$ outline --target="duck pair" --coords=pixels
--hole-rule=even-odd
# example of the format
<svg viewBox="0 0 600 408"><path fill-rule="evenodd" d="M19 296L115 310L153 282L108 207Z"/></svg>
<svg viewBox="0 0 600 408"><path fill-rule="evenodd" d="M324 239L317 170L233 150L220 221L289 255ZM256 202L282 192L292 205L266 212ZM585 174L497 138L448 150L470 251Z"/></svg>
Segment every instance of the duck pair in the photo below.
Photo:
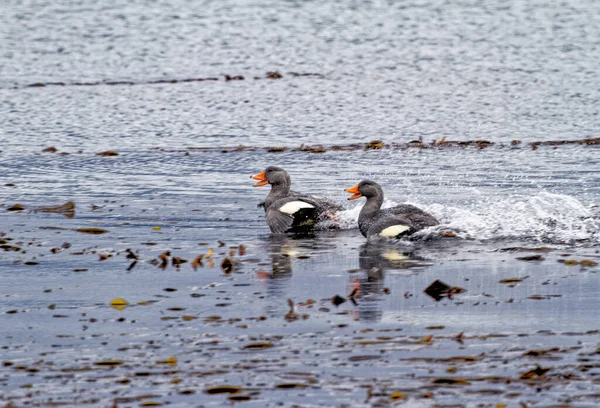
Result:
<svg viewBox="0 0 600 408"><path fill-rule="evenodd" d="M304 194L291 190L291 178L284 169L274 166L269 166L262 172L250 177L258 181L254 187L271 185L271 190L263 203L258 205L264 207L267 223L272 233L297 232L311 231L318 222L329 221L335 224L335 212L343 210L343 207L324 198L316 196ZM358 225L362 235L368 238L375 236L390 238L398 238L409 235L424 228L434 226L439 224L435 217L413 205L405 204L385 209L381 209L384 199L383 191L379 184L370 180L364 180L355 186L344 190L352 194L347 200L353 200L363 197L367 200L359 215Z"/></svg>

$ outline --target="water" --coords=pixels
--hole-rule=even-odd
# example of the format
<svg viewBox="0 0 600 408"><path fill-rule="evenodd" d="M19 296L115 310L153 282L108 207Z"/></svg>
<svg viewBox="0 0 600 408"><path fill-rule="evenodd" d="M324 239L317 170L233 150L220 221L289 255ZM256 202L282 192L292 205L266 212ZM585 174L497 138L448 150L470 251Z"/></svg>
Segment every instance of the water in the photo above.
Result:
<svg viewBox="0 0 600 408"><path fill-rule="evenodd" d="M400 402L405 406L548 405L597 406L599 401L598 266L570 265L583 260L600 263L600 162L597 143L531 147L534 142L579 140L598 137L600 11L595 3L572 1L558 5L543 2L487 3L425 2L169 2L56 2L11 0L0 5L0 209L20 203L24 212L0 211L0 229L6 250L0 252L0 401L17 405L132 406L152 402L181 406L222 406L230 398L250 398L243 406L386 406ZM314 237L271 237L258 204L269 188L253 188L249 176L275 164L289 171L295 189L326 196L344 204L339 231L319 231ZM355 227L361 202L347 201L345 190L367 177L383 185L387 206L408 202L432 212L442 223L411 242L368 244ZM423 292L435 279L467 290L437 302ZM485 140L495 143L485 148L429 146L444 137L449 141ZM329 147L377 140L385 142L384 149L339 151ZM68 201L76 203L74 218L35 210ZM236 394L207 394L206 389L220 384L242 387ZM294 150L303 145L324 145L323 154ZM192 268L192 260L213 248L215 255ZM331 300L336 294L345 298L356 289L360 293L336 307ZM90 235L75 231L83 227L104 228L106 234ZM122 311L109 306L118 296L130 302ZM167 250L171 255L165 269L153 261ZM428 148L390 146L421 139ZM233 260L233 273L224 273L220 263L226 258ZM259 341L273 346L256 350L245 347ZM538 366L551 369L540 375L527 373ZM225 75L244 75L244 80L225 81ZM119 156L97 156L97 152L116 150ZM94 364L109 359L121 361L111 366ZM541 254L537 262L515 258ZM134 266L125 249L140 257ZM188 260L175 268L172 256ZM284 152L267 152L269 147L287 147ZM266 79L273 70L283 77ZM439 237L450 230L458 237ZM52 145L58 152L41 152Z"/></svg>

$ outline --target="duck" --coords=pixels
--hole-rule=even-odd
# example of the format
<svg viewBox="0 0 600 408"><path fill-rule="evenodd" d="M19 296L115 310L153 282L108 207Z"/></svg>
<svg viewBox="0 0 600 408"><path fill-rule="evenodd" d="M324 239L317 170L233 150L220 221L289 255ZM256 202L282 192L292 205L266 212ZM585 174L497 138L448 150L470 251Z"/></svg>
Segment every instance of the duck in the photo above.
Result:
<svg viewBox="0 0 600 408"><path fill-rule="evenodd" d="M366 202L359 215L358 221L359 229L363 236L370 238L374 236L389 238L399 238L410 235L419 230L439 224L438 220L430 214L413 205L407 204L402 204L391 208L381 209L384 199L384 195L383 190L379 184L371 180L363 180L358 184L344 191L352 194L347 200L355 200L362 197L366 197Z"/></svg>
<svg viewBox="0 0 600 408"><path fill-rule="evenodd" d="M257 181L253 187L258 187L270 185L271 189L265 200L258 205L264 208L266 215L266 221L272 233L277 234L288 232L302 233L312 231L318 222L328 220L333 221L330 226L335 226L335 212L343 210L343 207L324 198L316 196L304 194L291 190L291 179L289 175L282 167L270 166L260 173L250 176Z"/></svg>

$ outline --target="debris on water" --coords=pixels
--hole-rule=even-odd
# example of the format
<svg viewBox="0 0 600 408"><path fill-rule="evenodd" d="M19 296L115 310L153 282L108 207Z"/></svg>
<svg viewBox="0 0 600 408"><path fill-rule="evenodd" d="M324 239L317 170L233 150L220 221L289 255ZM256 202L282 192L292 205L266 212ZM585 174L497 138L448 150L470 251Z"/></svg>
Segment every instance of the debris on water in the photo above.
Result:
<svg viewBox="0 0 600 408"><path fill-rule="evenodd" d="M434 335L429 335L418 341L417 340L417 344L428 344L432 342L433 336Z"/></svg>
<svg viewBox="0 0 600 408"><path fill-rule="evenodd" d="M50 146L42 150L42 152L54 153L58 151L58 149L53 146Z"/></svg>
<svg viewBox="0 0 600 408"><path fill-rule="evenodd" d="M306 384L298 383L279 383L281 384L276 384L275 387L281 389L289 389L302 388L306 388L307 386Z"/></svg>
<svg viewBox="0 0 600 408"><path fill-rule="evenodd" d="M561 348L555 347L548 349L530 350L524 353L523 356L528 357L536 357L547 356L552 353L559 352Z"/></svg>
<svg viewBox="0 0 600 408"><path fill-rule="evenodd" d="M176 357L170 357L163 360L159 360L155 362L158 364L165 364L173 367L177 365L177 361L178 361Z"/></svg>
<svg viewBox="0 0 600 408"><path fill-rule="evenodd" d="M455 237L457 236L456 233L455 233L451 231L442 231L441 233L440 231L440 235L444 237Z"/></svg>
<svg viewBox="0 0 600 408"><path fill-rule="evenodd" d="M101 253L100 255L99 253L99 261L103 261L108 259L112 257L112 254L105 254Z"/></svg>
<svg viewBox="0 0 600 408"><path fill-rule="evenodd" d="M582 268L589 267L593 267L598 265L597 261L589 260L585 259L580 261L573 259L568 259L562 260L558 260L558 262L568 266L580 265Z"/></svg>
<svg viewBox="0 0 600 408"><path fill-rule="evenodd" d="M342 297L338 295L335 295L331 300L331 301L335 306L339 306L339 305L344 303L345 301L346 303L346 298Z"/></svg>
<svg viewBox="0 0 600 408"><path fill-rule="evenodd" d="M398 400L402 399L406 399L408 398L406 394L396 391L391 394L390 398L395 401Z"/></svg>
<svg viewBox="0 0 600 408"><path fill-rule="evenodd" d="M499 283L506 284L513 284L518 283L528 278L528 276L525 276L521 278L506 278L499 281Z"/></svg>
<svg viewBox="0 0 600 408"><path fill-rule="evenodd" d="M243 346L242 348L245 350L260 350L273 347L274 345L273 343L269 342L253 342L255 343L250 343Z"/></svg>
<svg viewBox="0 0 600 408"><path fill-rule="evenodd" d="M550 372L550 368L543 368L538 365L535 369L530 370L521 374L519 378L522 380L526 380L539 378L544 376L549 370Z"/></svg>
<svg viewBox="0 0 600 408"><path fill-rule="evenodd" d="M187 262L187 260L182 258L173 256L172 259L172 265L176 267L177 268L179 268L180 265Z"/></svg>
<svg viewBox="0 0 600 408"><path fill-rule="evenodd" d="M445 297L452 299L453 295L462 293L466 291L465 289L455 286L450 286L440 280L436 280L425 289L424 292L431 297L437 301L438 301Z"/></svg>
<svg viewBox="0 0 600 408"><path fill-rule="evenodd" d="M130 259L139 260L139 256L132 251L131 249L127 248L125 251L127 252L126 259Z"/></svg>
<svg viewBox="0 0 600 408"><path fill-rule="evenodd" d="M284 318L288 321L292 321L296 320L300 317L299 316L295 311L295 306L293 300L290 298L288 298L287 303L288 301L289 311L285 314Z"/></svg>
<svg viewBox="0 0 600 408"><path fill-rule="evenodd" d="M76 206L74 202L69 201L64 204L55 206L40 207L34 210L37 211L49 213L58 213L63 215L69 218L73 218L75 215L75 210Z"/></svg>
<svg viewBox="0 0 600 408"><path fill-rule="evenodd" d="M271 79L279 79L283 77L279 72L276 71L266 72L266 78Z"/></svg>
<svg viewBox="0 0 600 408"><path fill-rule="evenodd" d="M152 229L155 231L160 231L161 229L161 227L159 226L154 226Z"/></svg>
<svg viewBox="0 0 600 408"><path fill-rule="evenodd" d="M191 265L194 270L197 270L198 267L202 267L204 266L202 260L204 256L205 255L199 255L192 261Z"/></svg>
<svg viewBox="0 0 600 408"><path fill-rule="evenodd" d="M210 259L212 256L214 252L214 249L210 248L206 255L205 256L206 259Z"/></svg>
<svg viewBox="0 0 600 408"><path fill-rule="evenodd" d="M208 394L219 394L228 393L233 394L241 392L243 388L235 386L223 385L219 385L221 386L216 386L210 387L205 389L204 392Z"/></svg>
<svg viewBox="0 0 600 408"><path fill-rule="evenodd" d="M355 300L355 296L359 295L359 287L357 287L352 290L352 291L347 297L355 306L358 305L357 301Z"/></svg>
<svg viewBox="0 0 600 408"><path fill-rule="evenodd" d="M545 258L541 255L529 255L531 256L516 257L517 260L528 261L543 261Z"/></svg>
<svg viewBox="0 0 600 408"><path fill-rule="evenodd" d="M228 258L224 258L221 263L221 267L224 273L227 274L231 273L233 269L233 265L232 261Z"/></svg>
<svg viewBox="0 0 600 408"><path fill-rule="evenodd" d="M224 75L225 79L225 81L230 81L243 80L245 79L244 76L240 75L233 76L229 75L225 74L227 75Z"/></svg>
<svg viewBox="0 0 600 408"><path fill-rule="evenodd" d="M115 298L110 302L110 306L115 309L120 311L125 309L125 307L129 304L125 299L121 298Z"/></svg>
<svg viewBox="0 0 600 408"><path fill-rule="evenodd" d="M432 381L433 384L454 385L469 385L472 384L468 381L464 379L460 378L437 378Z"/></svg>
<svg viewBox="0 0 600 408"><path fill-rule="evenodd" d="M384 147L384 143L380 140L372 140L365 145L365 150L373 150L380 149Z"/></svg>
<svg viewBox="0 0 600 408"><path fill-rule="evenodd" d="M107 232L107 231L101 228L93 227L87 227L83 228L79 228L75 230L78 232L88 234L103 234Z"/></svg>
<svg viewBox="0 0 600 408"><path fill-rule="evenodd" d="M104 156L117 156L120 154L116 151L112 150L107 150L109 151L105 151L97 153L97 155Z"/></svg>
<svg viewBox="0 0 600 408"><path fill-rule="evenodd" d="M23 205L19 204L15 204L10 207L6 209L9 211L21 211L25 209Z"/></svg>
<svg viewBox="0 0 600 408"><path fill-rule="evenodd" d="M240 244L238 248L238 251L240 256L244 256L246 252L246 247L242 244Z"/></svg>
<svg viewBox="0 0 600 408"><path fill-rule="evenodd" d="M506 252L523 251L545 251L543 252L551 251L554 249L552 248L543 246L541 247L509 247L500 249L500 251Z"/></svg>
<svg viewBox="0 0 600 408"><path fill-rule="evenodd" d="M122 360L112 359L108 359L106 360L102 360L94 362L95 365L101 366L114 367L123 364L123 362Z"/></svg>
<svg viewBox="0 0 600 408"><path fill-rule="evenodd" d="M168 266L168 264L169 258L171 254L170 251L166 251L161 254L158 257L161 263L160 262L159 268L164 269Z"/></svg>
<svg viewBox="0 0 600 408"><path fill-rule="evenodd" d="M237 394L233 394L228 397L228 399L231 401L247 401L251 400L251 396L249 395Z"/></svg>

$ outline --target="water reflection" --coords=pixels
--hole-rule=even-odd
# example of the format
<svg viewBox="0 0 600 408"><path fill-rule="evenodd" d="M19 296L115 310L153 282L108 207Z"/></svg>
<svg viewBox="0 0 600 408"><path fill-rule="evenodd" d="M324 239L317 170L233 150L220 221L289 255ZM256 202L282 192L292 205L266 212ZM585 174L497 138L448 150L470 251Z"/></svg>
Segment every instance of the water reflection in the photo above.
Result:
<svg viewBox="0 0 600 408"><path fill-rule="evenodd" d="M387 270L405 270L425 266L424 259L416 254L416 250L412 247L400 247L377 243L365 243L359 249L359 262L360 272L352 276L350 283L352 291L356 290L357 310L355 317L363 321L376 322L380 321L383 315L383 308L384 298L390 292L385 286L385 276Z"/></svg>
<svg viewBox="0 0 600 408"><path fill-rule="evenodd" d="M256 273L256 277L260 280L265 291L265 295L269 298L279 298L284 300L288 297L295 297L289 292L292 275L294 262L310 261L315 255L326 252L330 254L335 246L329 235L309 235L303 234L299 235L270 235L265 241L265 248L270 260L270 267L260 270ZM284 302L276 301L269 308L268 312L275 313Z"/></svg>

